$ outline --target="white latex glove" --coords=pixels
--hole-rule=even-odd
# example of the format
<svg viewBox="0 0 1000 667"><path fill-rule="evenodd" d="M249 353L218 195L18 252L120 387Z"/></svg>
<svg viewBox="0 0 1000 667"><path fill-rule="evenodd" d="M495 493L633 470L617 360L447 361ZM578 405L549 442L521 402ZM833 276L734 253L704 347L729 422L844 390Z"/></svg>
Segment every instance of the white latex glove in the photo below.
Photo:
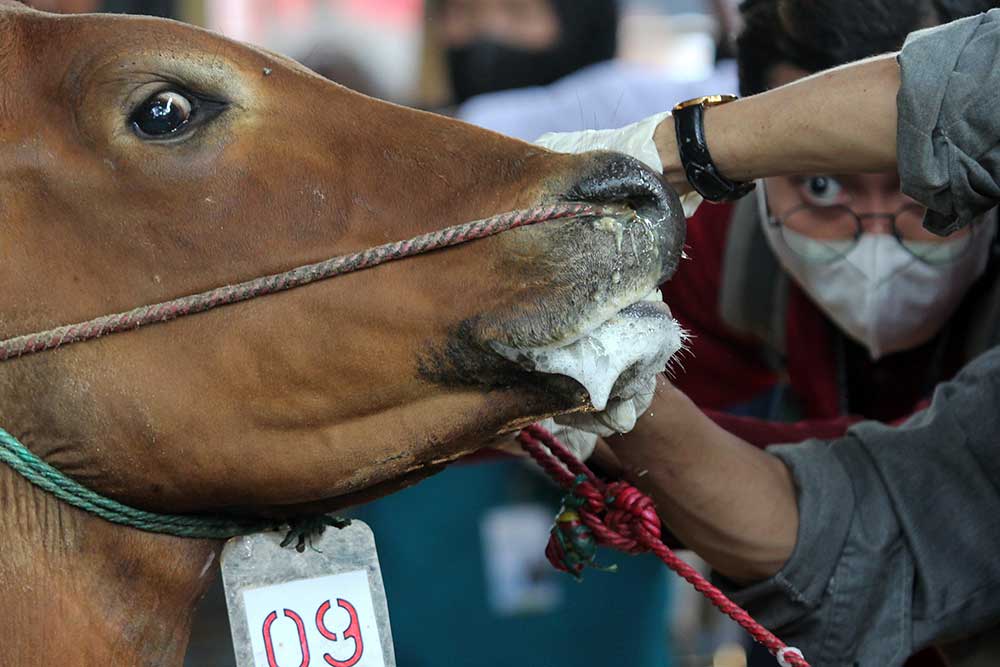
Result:
<svg viewBox="0 0 1000 667"><path fill-rule="evenodd" d="M623 153L639 160L662 175L663 167L654 139L655 130L661 122L670 116L670 112L664 112L619 129L611 130L591 130L567 133L548 133L539 138L535 143L551 150L566 153L578 153L599 150L605 150ZM704 199L696 193L692 192L680 197L686 217L690 218Z"/></svg>
<svg viewBox="0 0 1000 667"><path fill-rule="evenodd" d="M556 423L553 419L547 419L538 423L557 438L578 458L583 462L591 456L596 447L598 435L594 433Z"/></svg>
<svg viewBox="0 0 1000 667"><path fill-rule="evenodd" d="M554 435L582 461L587 460L593 453L599 436L605 437L631 431L639 417L647 411L652 402L656 385L656 378L650 378L648 389L639 392L630 399L611 399L607 408L601 415L590 413L573 413L544 420L538 423Z"/></svg>
<svg viewBox="0 0 1000 667"><path fill-rule="evenodd" d="M604 437L631 432L637 421L650 407L655 392L656 378L651 376L648 381L648 387L629 399L612 399L608 404L606 410L599 414L593 413L573 413L555 417L554 421L569 431L579 431Z"/></svg>

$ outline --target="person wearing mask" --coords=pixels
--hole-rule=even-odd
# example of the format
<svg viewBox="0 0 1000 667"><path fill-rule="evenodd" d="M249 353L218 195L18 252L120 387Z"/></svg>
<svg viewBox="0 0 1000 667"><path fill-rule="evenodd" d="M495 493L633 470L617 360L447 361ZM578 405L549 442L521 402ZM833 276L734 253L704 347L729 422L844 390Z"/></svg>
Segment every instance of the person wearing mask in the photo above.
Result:
<svg viewBox="0 0 1000 667"><path fill-rule="evenodd" d="M988 336L996 321L983 332L959 331L971 360L959 375L936 386L931 404L896 427L871 421L798 444L759 451L731 430L722 430L677 389L664 381L649 413L630 435L609 440L625 469L655 497L661 516L676 534L708 560L737 599L802 650L813 666L851 665L896 667L920 647L990 632L1000 618L996 589L1000 576L995 553L1000 544L1000 410L1000 349ZM974 230L1000 200L1000 117L991 98L1000 84L1000 9L991 11L909 36L901 53L830 71L733 104L700 110L691 135L689 111L657 119L649 140L610 141L647 157L652 147L656 164L673 183L715 199L733 198L748 191L752 179L791 175L861 173L897 168L905 191L927 209L924 228L945 238L918 240L956 257L974 256L994 240ZM937 302L968 279L952 269L923 280L920 297L897 285L881 302L884 309L927 307L929 326L900 314L907 326L878 337L871 325L854 331L838 316L830 319L876 362L944 327ZM799 268L785 269L817 307L836 308ZM801 243L800 235L781 239L766 227L782 225L765 212L758 221L773 254L781 261L776 242ZM819 248L840 248L840 237L802 234ZM893 239L917 258L923 245L907 249L896 211ZM882 390L893 394L912 392L905 374ZM985 299L968 322L997 310L997 299ZM814 338L816 330L788 327L788 337ZM996 653L982 663L965 654L952 664L996 664ZM880 283L856 291L855 298L865 303ZM808 435L809 424L786 435ZM877 234L861 221L859 234ZM876 251L877 264L895 265ZM709 149L691 153L692 142Z"/></svg>
<svg viewBox="0 0 1000 667"><path fill-rule="evenodd" d="M988 306L1000 299L1000 263L996 250L996 220L987 216L945 240L922 229L923 207L902 192L895 172L859 175L819 174L769 177L739 203L702 206L688 224L688 257L662 291L675 316L693 335L677 385L701 407L714 411L721 422L761 445L817 435L838 435L861 417L895 422L922 406L936 384L952 377L962 365L1000 339L1000 312ZM802 77L809 73L898 48L911 30L972 14L996 4L985 0L958 0L942 5L928 0L751 0L741 6L745 26L738 40L741 91L748 96ZM671 121L663 113L624 130L549 136L539 142L558 150L623 149L661 168L652 135ZM734 414L767 420L733 419ZM662 128L659 137L674 141Z"/></svg>
<svg viewBox="0 0 1000 667"><path fill-rule="evenodd" d="M613 127L635 122L671 106L678 100L737 88L736 67L731 48L722 48L732 41L734 0L716 0L706 4L720 30L716 45L708 35L679 34L662 46L664 55L676 47L684 49L685 59L666 58L673 63L655 64L631 62L609 58L606 40L598 40L593 57L608 56L600 61L587 65L549 85L522 87L477 95L461 103L456 109L455 116L476 125L531 142L544 133L577 131L599 127ZM607 39L613 35L614 23L606 23ZM581 13L594 8L581 6L580 22L586 21ZM597 18L608 11L606 7L597 12Z"/></svg>
<svg viewBox="0 0 1000 667"><path fill-rule="evenodd" d="M428 0L427 9L428 23L443 54L452 103L458 105L475 96L496 91L547 85L592 64L609 60L615 56L617 45L618 8L615 0Z"/></svg>

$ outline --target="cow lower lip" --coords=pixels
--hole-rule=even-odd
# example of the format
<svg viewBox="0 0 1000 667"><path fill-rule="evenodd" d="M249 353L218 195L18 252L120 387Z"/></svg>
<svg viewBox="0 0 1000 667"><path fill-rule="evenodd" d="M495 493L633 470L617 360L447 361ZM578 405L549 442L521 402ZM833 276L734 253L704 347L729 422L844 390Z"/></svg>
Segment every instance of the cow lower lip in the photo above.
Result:
<svg viewBox="0 0 1000 667"><path fill-rule="evenodd" d="M683 346L684 334L659 295L657 290L641 300L629 305L595 328L572 340L539 348L517 349L494 343L494 349L503 356L534 372L567 376L579 382L588 392L592 408L599 412L606 409L611 398L627 400L648 389L651 378L664 369L672 356Z"/></svg>

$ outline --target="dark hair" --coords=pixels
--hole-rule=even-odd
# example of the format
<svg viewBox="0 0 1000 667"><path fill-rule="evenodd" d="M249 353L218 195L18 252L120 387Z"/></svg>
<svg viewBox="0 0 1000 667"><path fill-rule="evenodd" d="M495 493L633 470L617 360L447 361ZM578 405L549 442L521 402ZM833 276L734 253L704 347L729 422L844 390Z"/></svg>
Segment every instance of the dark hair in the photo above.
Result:
<svg viewBox="0 0 1000 667"><path fill-rule="evenodd" d="M737 41L740 88L744 96L768 90L773 68L782 62L812 73L871 56L898 50L910 32L976 14L1000 5L998 0L745 0L740 6L744 27Z"/></svg>

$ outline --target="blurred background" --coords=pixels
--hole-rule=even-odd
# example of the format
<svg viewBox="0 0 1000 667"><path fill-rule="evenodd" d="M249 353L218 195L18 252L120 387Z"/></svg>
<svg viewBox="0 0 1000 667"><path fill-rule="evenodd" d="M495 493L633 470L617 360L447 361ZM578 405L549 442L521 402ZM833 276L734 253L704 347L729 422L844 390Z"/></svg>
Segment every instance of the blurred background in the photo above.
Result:
<svg viewBox="0 0 1000 667"><path fill-rule="evenodd" d="M425 0L32 0L27 4L49 11L74 12L106 11L152 15L173 18L216 30L234 38L260 45L306 62L315 62L345 76L357 76L376 96L407 104L430 106L444 102L443 90L422 90L420 76L424 58ZM620 43L619 58L629 62L661 66L675 64L688 77L702 75L714 57L717 6L731 3L727 0L621 0ZM516 5L521 0L504 0Z"/></svg>
<svg viewBox="0 0 1000 667"><path fill-rule="evenodd" d="M737 30L735 0L32 0L36 8L61 12L119 12L162 16L194 24L289 55L332 80L371 96L448 114L528 141L546 132L616 127L633 122L697 95L732 92L737 90L730 38ZM544 560L544 545L560 496L542 475L518 461L488 458L455 466L418 486L349 513L368 522L376 534L390 608L398 664L402 667L517 665L521 667L567 667L594 664L636 667L747 667L743 635L655 560L602 552L599 562L620 564L619 574L591 571L582 585L553 571ZM207 594L195 621L188 666L228 667L234 664L221 585ZM448 632L431 644L426 638L430 623Z"/></svg>

